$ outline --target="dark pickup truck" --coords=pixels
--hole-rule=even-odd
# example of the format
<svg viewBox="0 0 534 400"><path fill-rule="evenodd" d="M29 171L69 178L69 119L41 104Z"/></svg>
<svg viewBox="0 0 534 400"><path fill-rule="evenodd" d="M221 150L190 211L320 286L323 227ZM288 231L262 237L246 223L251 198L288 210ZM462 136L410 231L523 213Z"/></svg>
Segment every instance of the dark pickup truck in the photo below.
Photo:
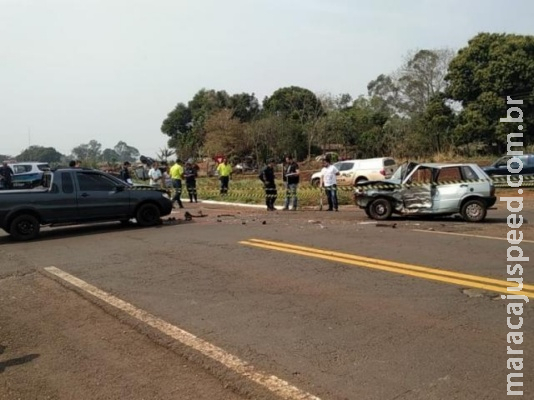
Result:
<svg viewBox="0 0 534 400"><path fill-rule="evenodd" d="M25 190L0 190L0 227L10 234L15 240L28 240L36 238L39 234L41 226L53 226L118 220L126 224L134 217L140 226L151 226L159 224L162 216L169 215L172 210L172 203L167 192L160 189L143 186L132 186L102 171L73 168L44 172L41 186Z"/></svg>

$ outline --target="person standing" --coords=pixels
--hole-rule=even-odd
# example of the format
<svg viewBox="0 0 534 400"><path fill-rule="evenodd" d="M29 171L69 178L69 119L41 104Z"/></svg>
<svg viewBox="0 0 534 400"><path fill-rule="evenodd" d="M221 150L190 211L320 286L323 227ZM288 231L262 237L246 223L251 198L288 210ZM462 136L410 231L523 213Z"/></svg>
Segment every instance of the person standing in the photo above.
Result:
<svg viewBox="0 0 534 400"><path fill-rule="evenodd" d="M177 202L179 208L184 208L183 204L181 200L182 190L182 181L184 173L184 170L181 164L181 160L177 159L176 161L170 169L170 173L172 185L175 191L175 193L172 199L172 203Z"/></svg>
<svg viewBox="0 0 534 400"><path fill-rule="evenodd" d="M292 206L292 210L295 211L297 210L297 206L298 200L297 192L299 181L300 173L298 164L294 161L292 156L286 156L286 162L284 166L283 178L285 182L286 186L286 198L285 203L284 210L289 210L289 206L292 198L293 199Z"/></svg>
<svg viewBox="0 0 534 400"><path fill-rule="evenodd" d="M263 182L265 191L267 211L274 211L276 210L274 206L277 198L277 192L275 180L275 169L274 171L275 163L272 159L268 161L267 166L263 169L259 175L259 179Z"/></svg>
<svg viewBox="0 0 534 400"><path fill-rule="evenodd" d="M150 186L155 187L161 187L161 181L163 178L161 171L157 162L154 162L151 167L151 168L148 173L150 180Z"/></svg>
<svg viewBox="0 0 534 400"><path fill-rule="evenodd" d="M119 175L120 179L129 184L132 185L133 183L129 169L130 165L131 166L130 162L126 161L123 164L123 166L120 171Z"/></svg>
<svg viewBox="0 0 534 400"><path fill-rule="evenodd" d="M217 168L217 170L219 177L221 185L220 188L220 194L223 195L227 194L228 190L229 182L232 172L232 167L227 161L226 157L223 157Z"/></svg>
<svg viewBox="0 0 534 400"><path fill-rule="evenodd" d="M337 177L340 173L338 169L333 165L331 163L331 159L327 156L323 161L323 167L321 171L320 187L324 187L327 197L329 206L328 211L338 211L337 183Z"/></svg>
<svg viewBox="0 0 534 400"><path fill-rule="evenodd" d="M195 202L196 203L198 202L197 198L196 185L197 171L195 167L192 163L188 162L185 164L184 176L189 197L191 203Z"/></svg>
<svg viewBox="0 0 534 400"><path fill-rule="evenodd" d="M2 166L0 168L0 180L2 184L0 188L3 187L3 189L12 189L13 187L12 180L14 173L10 166L8 165L7 161L4 161Z"/></svg>

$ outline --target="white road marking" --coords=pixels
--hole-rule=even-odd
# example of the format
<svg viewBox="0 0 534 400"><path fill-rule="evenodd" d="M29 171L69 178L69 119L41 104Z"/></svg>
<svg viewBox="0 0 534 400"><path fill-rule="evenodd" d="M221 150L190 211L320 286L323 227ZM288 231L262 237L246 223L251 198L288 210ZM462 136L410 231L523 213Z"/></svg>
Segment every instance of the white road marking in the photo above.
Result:
<svg viewBox="0 0 534 400"><path fill-rule="evenodd" d="M319 398L299 389L285 381L277 377L257 370L251 365L218 347L207 342L155 316L93 286L82 280L55 267L48 267L43 269L51 274L56 276L103 301L125 312L131 316L156 329L189 347L222 364L236 373L264 387L284 399L291 400L321 400Z"/></svg>
<svg viewBox="0 0 534 400"><path fill-rule="evenodd" d="M418 232L429 233L440 234L458 236L479 238L497 240L502 240L507 241L507 237L497 237L489 236L477 235L465 234L449 232L439 231L431 231L427 230L413 229L412 231ZM534 243L534 241L530 240L522 240L522 242L530 243Z"/></svg>

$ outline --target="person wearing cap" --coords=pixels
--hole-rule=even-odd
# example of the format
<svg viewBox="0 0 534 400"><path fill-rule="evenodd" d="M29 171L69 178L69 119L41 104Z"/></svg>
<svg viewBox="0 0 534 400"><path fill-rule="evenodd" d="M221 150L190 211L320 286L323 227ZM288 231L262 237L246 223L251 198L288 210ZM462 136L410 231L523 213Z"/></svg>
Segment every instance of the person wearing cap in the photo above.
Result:
<svg viewBox="0 0 534 400"><path fill-rule="evenodd" d="M170 169L170 174L172 183L175 193L172 199L173 205L175 201L178 203L179 208L184 208L183 204L181 200L182 188L182 181L184 173L184 170L181 164L181 160L177 159L176 161Z"/></svg>
<svg viewBox="0 0 534 400"><path fill-rule="evenodd" d="M12 189L12 178L14 174L14 173L10 166L9 166L7 161L4 161L2 166L0 168L0 180L2 184L0 188L7 189Z"/></svg>
<svg viewBox="0 0 534 400"><path fill-rule="evenodd" d="M259 175L259 179L263 182L265 191L267 211L274 211L277 209L274 207L277 197L277 192L275 180L275 171L274 169L275 165L275 161L272 159L270 159L266 167L261 171Z"/></svg>
<svg viewBox="0 0 534 400"><path fill-rule="evenodd" d="M130 162L126 161L123 164L123 166L120 171L119 174L120 179L126 182L131 185L133 184L133 182L131 178L131 173L130 175L129 167L131 166Z"/></svg>

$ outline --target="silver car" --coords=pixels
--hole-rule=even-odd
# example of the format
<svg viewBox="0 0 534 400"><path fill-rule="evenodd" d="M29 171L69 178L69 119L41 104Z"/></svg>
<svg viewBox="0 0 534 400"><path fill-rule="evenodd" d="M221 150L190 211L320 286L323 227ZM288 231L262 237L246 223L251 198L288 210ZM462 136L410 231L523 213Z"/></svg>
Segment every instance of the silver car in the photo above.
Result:
<svg viewBox="0 0 534 400"><path fill-rule="evenodd" d="M495 188L491 180L485 172L477 164L466 164L408 163L398 168L391 179L383 181L365 182L356 186L355 193L355 201L358 206L363 209L370 218L377 220L386 220L393 214L408 216L445 216L459 214L468 222L479 222L485 219L488 209L496 203Z"/></svg>

